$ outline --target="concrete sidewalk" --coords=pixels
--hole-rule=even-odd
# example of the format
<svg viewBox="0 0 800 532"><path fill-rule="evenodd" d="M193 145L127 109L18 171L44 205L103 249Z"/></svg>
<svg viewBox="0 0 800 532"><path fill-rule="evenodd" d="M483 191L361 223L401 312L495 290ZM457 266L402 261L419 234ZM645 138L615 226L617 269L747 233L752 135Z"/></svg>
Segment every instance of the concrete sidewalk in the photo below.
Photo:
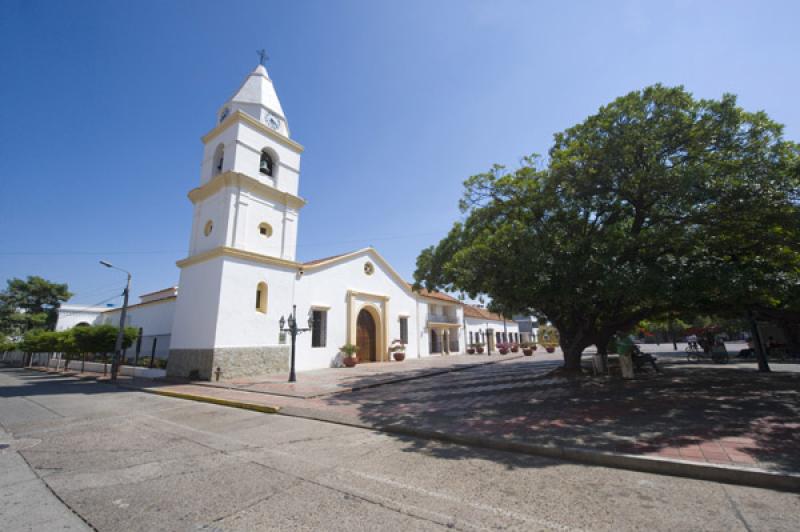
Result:
<svg viewBox="0 0 800 532"><path fill-rule="evenodd" d="M34 440L16 440L0 426L0 501L0 514L2 521L0 528L6 532L49 530L89 531L93 530L55 495L31 468L17 450L23 448L34 447L38 442Z"/></svg>

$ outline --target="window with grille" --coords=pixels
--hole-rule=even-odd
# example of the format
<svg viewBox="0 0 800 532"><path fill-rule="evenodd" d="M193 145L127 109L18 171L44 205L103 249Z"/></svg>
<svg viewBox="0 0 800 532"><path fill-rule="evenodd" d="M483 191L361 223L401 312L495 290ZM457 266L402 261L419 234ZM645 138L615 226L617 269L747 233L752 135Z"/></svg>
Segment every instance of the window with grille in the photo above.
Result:
<svg viewBox="0 0 800 532"><path fill-rule="evenodd" d="M400 317L399 321L400 325L400 339L403 344L408 344L408 317Z"/></svg>
<svg viewBox="0 0 800 532"><path fill-rule="evenodd" d="M312 310L312 347L326 347L327 310Z"/></svg>

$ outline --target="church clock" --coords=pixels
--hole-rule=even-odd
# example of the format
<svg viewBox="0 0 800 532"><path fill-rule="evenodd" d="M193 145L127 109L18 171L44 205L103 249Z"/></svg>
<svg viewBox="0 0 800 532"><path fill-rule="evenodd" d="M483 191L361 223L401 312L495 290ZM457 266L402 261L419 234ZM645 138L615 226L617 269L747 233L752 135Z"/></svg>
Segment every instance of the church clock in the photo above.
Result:
<svg viewBox="0 0 800 532"><path fill-rule="evenodd" d="M271 129L276 130L280 127L280 118L279 118L271 113L266 114L265 122Z"/></svg>

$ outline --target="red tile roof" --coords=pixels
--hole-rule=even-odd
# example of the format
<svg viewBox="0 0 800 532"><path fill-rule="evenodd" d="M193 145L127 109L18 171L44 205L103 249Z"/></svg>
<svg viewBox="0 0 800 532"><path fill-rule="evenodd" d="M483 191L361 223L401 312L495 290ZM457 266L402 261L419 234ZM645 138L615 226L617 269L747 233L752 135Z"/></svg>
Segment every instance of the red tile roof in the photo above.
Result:
<svg viewBox="0 0 800 532"><path fill-rule="evenodd" d="M414 290L412 285L409 285L411 288L413 290L420 295L426 297L440 300L452 303L461 304L463 303L455 298L441 292L434 291L430 291L426 289L422 288L418 290Z"/></svg>
<svg viewBox="0 0 800 532"><path fill-rule="evenodd" d="M499 321L511 321L509 320L505 320L501 315L491 312L485 308L481 308L470 305L464 304L464 314L466 317L482 319L486 320Z"/></svg>

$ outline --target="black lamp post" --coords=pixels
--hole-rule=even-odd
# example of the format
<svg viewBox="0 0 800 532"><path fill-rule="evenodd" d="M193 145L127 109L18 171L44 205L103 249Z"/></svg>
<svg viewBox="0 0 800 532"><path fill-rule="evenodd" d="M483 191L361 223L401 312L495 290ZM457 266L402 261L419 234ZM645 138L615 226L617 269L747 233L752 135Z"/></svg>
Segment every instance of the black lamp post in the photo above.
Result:
<svg viewBox="0 0 800 532"><path fill-rule="evenodd" d="M296 382L295 365L296 342L296 338L299 333L310 331L313 325L313 318L310 316L308 322L309 328L300 328L297 326L296 315L296 305L293 305L293 310L287 321L282 315L279 321L280 332L288 332L291 336L291 365L290 369L289 382Z"/></svg>

